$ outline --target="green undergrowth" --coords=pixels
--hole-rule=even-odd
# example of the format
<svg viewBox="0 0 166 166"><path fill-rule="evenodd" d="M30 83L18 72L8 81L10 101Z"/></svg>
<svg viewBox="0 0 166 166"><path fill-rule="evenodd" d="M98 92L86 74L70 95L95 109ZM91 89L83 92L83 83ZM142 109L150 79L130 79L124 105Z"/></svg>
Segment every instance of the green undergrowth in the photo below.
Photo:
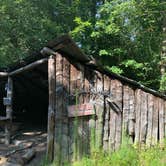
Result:
<svg viewBox="0 0 166 166"><path fill-rule="evenodd" d="M102 150L93 149L90 156L86 156L81 159L80 161L76 161L72 163L68 164L63 164L61 165L68 166L165 166L166 164L166 148L166 144L161 147L160 145L156 145L152 147L150 147L144 146L140 148L140 146L128 144L127 142L123 143L120 149L115 152L108 152L110 153L105 152ZM46 163L43 162L41 166L60 166L54 162L54 163L49 165L45 162Z"/></svg>
<svg viewBox="0 0 166 166"><path fill-rule="evenodd" d="M80 161L78 161L72 164L72 166L165 166L166 164L166 150L162 149L158 146L150 147L152 148L147 148L145 147L140 149L132 146L127 145L129 146L123 147L119 150L110 154L106 153L102 151L96 151L92 153L90 157L85 157Z"/></svg>

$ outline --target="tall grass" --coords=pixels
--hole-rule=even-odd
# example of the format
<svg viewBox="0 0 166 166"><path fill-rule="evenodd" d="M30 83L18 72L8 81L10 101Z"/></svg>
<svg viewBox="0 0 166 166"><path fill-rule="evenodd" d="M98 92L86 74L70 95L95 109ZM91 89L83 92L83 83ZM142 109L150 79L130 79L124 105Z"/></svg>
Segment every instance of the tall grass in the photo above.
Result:
<svg viewBox="0 0 166 166"><path fill-rule="evenodd" d="M83 159L72 164L72 166L166 166L166 149L160 148L159 144L150 148L144 146L144 148L135 147L131 145L127 144L125 144L117 151L110 154L107 153L102 151L95 151L89 156L91 157L84 157Z"/></svg>

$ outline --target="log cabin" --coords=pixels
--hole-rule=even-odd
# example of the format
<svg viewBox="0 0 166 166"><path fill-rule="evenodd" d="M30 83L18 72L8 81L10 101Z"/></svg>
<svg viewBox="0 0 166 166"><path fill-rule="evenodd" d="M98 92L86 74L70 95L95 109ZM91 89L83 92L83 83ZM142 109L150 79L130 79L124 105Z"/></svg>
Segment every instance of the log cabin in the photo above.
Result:
<svg viewBox="0 0 166 166"><path fill-rule="evenodd" d="M104 151L111 152L119 148L123 141L123 136L128 136L131 142L137 144L144 144L153 145L159 142L162 144L166 136L166 96L135 81L120 75L108 71L99 64L95 59L84 54L71 38L66 35L49 42L39 51L19 62L13 64L0 72L0 108L1 112L0 123L4 125L5 129L5 144L10 144L11 140L11 127L14 120L24 123L28 121L33 123L37 122L47 126L47 156L50 161L56 160L60 162L82 158L83 155L89 154L92 148L102 148Z"/></svg>

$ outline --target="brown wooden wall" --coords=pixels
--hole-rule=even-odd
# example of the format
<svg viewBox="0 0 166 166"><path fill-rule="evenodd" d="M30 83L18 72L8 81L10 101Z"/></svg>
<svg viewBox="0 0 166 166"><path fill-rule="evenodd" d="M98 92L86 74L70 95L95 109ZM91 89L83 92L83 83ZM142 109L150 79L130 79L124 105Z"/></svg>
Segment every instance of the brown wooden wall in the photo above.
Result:
<svg viewBox="0 0 166 166"><path fill-rule="evenodd" d="M152 145L158 142L162 143L166 135L166 101L149 93L147 93L140 89L134 89L132 86L125 84L118 80L110 77L97 71L93 70L86 66L77 63L73 64L59 54L57 54L55 59L56 77L56 95L55 102L56 106L55 111L54 145L54 158L60 162L66 160L71 160L81 158L83 154L89 154L91 149L94 147L98 147L110 152L119 148L123 140L123 135L128 135L132 143L145 143L149 145ZM69 117L69 107L78 108L72 105L79 105L87 103L89 106L93 106L94 113L93 115L89 115Z"/></svg>

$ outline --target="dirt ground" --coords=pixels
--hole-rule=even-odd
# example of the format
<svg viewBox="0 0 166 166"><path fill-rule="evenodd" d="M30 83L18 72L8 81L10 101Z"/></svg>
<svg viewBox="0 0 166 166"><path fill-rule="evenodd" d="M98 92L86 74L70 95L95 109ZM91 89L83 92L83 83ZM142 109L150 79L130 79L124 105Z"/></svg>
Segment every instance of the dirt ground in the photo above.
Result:
<svg viewBox="0 0 166 166"><path fill-rule="evenodd" d="M47 133L45 129L37 127L34 127L32 124L32 126L24 128L25 129L17 130L17 131L12 137L12 141L11 145L8 146L3 144L4 143L0 143L0 166L24 166L22 165L29 166L40 166L40 164L45 157L46 151L46 143ZM28 155L30 156L32 155L29 160L30 161L27 161L27 157ZM3 134L1 131L0 136L4 135Z"/></svg>

